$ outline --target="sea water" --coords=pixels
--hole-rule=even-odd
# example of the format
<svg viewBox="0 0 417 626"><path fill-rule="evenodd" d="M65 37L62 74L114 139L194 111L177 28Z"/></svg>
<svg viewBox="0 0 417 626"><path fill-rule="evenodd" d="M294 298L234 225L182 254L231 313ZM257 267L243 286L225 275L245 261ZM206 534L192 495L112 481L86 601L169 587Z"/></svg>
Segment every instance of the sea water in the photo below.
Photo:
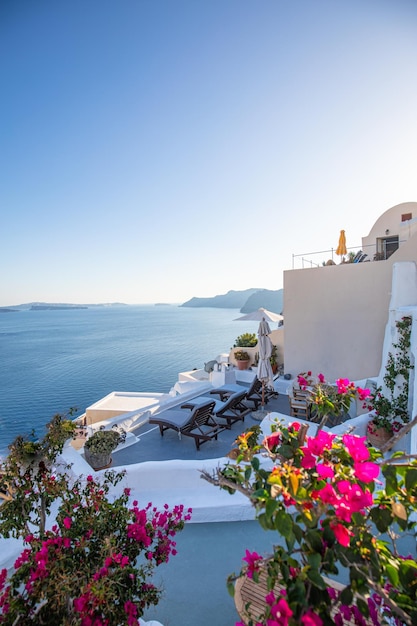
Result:
<svg viewBox="0 0 417 626"><path fill-rule="evenodd" d="M256 332L257 323L234 321L240 314L237 309L192 308L169 305L148 305L144 306L91 307L84 309L46 310L23 310L0 314L0 455L5 455L8 446L18 434L29 434L33 428L38 436L45 432L45 424L57 413L65 414L73 407L78 409L77 415L84 413L87 407L113 391L150 392L169 392L177 380L179 372L203 368L205 363L230 350L237 336L245 332Z"/></svg>

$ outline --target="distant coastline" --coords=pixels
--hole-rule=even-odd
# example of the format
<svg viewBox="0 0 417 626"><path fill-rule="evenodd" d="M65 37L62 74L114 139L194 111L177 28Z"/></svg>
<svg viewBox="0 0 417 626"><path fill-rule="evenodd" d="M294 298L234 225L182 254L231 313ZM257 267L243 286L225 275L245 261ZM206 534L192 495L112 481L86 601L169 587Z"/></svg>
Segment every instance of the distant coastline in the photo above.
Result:
<svg viewBox="0 0 417 626"><path fill-rule="evenodd" d="M30 310L34 311L49 310L63 310L84 309L88 309L88 306L80 305L32 305L30 309Z"/></svg>

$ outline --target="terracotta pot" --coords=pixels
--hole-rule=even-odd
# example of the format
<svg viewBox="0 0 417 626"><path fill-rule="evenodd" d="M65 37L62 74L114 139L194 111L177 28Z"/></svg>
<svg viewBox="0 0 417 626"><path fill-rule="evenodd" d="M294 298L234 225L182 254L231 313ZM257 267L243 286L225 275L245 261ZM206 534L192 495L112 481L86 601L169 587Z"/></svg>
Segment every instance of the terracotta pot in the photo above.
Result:
<svg viewBox="0 0 417 626"><path fill-rule="evenodd" d="M242 361L244 360L238 360L237 363L237 368L240 370L245 370L248 368L250 361L248 360Z"/></svg>
<svg viewBox="0 0 417 626"><path fill-rule="evenodd" d="M369 421L367 428L367 440L372 447L379 448L389 441L391 439L392 435L389 431L382 427L375 427L372 421Z"/></svg>

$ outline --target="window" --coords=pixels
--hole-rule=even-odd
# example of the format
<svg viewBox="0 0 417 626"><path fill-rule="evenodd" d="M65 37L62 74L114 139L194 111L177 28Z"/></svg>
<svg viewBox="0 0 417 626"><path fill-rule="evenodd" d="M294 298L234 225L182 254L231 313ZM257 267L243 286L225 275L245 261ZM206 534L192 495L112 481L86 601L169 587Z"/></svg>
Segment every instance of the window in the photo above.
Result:
<svg viewBox="0 0 417 626"><path fill-rule="evenodd" d="M378 260L383 260L387 259L398 249L399 245L399 236L386 236L388 237L378 238L377 241L377 254Z"/></svg>

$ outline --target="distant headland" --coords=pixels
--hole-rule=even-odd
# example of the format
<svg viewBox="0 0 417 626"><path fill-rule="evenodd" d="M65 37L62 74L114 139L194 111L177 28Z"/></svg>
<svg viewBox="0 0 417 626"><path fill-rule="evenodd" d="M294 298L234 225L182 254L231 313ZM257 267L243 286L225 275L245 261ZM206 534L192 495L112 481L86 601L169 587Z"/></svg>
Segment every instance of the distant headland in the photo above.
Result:
<svg viewBox="0 0 417 626"><path fill-rule="evenodd" d="M185 307L204 307L227 308L237 308L243 313L248 313L256 310L261 307L277 313L281 313L283 306L283 289L277 290L258 289L252 288L247 290L237 291L230 290L225 294L216 296L209 298L202 298L194 297L180 306Z"/></svg>

